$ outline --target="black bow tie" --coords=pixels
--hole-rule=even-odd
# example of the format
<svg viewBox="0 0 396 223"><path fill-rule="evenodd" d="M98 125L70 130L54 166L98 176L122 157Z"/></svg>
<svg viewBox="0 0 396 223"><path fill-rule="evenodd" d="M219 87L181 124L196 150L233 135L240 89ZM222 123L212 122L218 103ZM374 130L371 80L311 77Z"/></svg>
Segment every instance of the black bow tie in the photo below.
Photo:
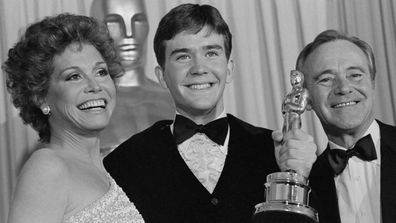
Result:
<svg viewBox="0 0 396 223"><path fill-rule="evenodd" d="M349 158L353 157L351 156L356 156L361 159L367 161L371 161L377 159L375 148L373 141L370 134L360 139L355 145L353 149L344 150L338 149L330 149L330 152L328 154L328 158L330 165L333 169L335 174L336 175L340 174L345 168L348 162Z"/></svg>
<svg viewBox="0 0 396 223"><path fill-rule="evenodd" d="M188 139L198 132L203 133L214 142L219 145L223 145L227 134L228 126L227 118L221 118L213 121L204 125L198 125L191 120L185 117L180 115L176 115L174 126L174 130L173 134L177 144L181 143Z"/></svg>

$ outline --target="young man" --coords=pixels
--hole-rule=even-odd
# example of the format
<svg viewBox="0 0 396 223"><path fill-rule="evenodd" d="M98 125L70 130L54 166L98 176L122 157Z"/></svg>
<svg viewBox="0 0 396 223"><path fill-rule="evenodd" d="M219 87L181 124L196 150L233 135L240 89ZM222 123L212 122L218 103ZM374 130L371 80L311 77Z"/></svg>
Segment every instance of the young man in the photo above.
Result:
<svg viewBox="0 0 396 223"><path fill-rule="evenodd" d="M255 205L263 201L265 179L268 174L279 171L274 152L274 144L270 130L252 126L225 112L223 102L223 92L225 87L231 80L233 69L233 62L230 58L232 45L230 30L216 8L208 5L183 4L171 10L160 22L154 40L154 48L159 65L155 71L161 85L169 89L176 106L176 116L174 121L166 120L158 122L146 130L132 137L122 144L105 159L106 168L134 203L147 222L250 222ZM315 157L316 146L312 138L301 131L296 131L288 135L276 134L276 145L279 156L278 162L282 170L294 169L307 176ZM288 153L300 155L289 158Z"/></svg>
<svg viewBox="0 0 396 223"><path fill-rule="evenodd" d="M313 42L307 45L300 54L297 61L297 69L305 74L305 85L312 96L310 105L318 116L321 122L329 140L327 148L318 158L313 167L310 177L310 183L313 190L319 198L323 212L321 214L323 221L335 223L340 222L353 222L366 223L379 222L386 223L395 222L396 216L396 193L394 189L396 182L396 143L394 139L396 135L396 128L382 123L374 118L375 63L371 47L365 42L355 37L351 37L334 30L328 30L318 35Z"/></svg>

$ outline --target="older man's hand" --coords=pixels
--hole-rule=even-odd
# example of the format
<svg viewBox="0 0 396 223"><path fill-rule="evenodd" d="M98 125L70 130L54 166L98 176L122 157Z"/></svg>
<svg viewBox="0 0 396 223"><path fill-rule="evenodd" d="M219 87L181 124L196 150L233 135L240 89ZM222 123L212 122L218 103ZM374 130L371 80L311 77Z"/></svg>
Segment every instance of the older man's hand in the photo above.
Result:
<svg viewBox="0 0 396 223"><path fill-rule="evenodd" d="M292 129L283 135L281 131L277 130L272 133L272 137L274 141L275 153L276 158L279 168L283 171L289 170L293 170L305 177L309 176L313 164L316 160L317 156L316 154L317 148L312 136L306 133L300 129Z"/></svg>

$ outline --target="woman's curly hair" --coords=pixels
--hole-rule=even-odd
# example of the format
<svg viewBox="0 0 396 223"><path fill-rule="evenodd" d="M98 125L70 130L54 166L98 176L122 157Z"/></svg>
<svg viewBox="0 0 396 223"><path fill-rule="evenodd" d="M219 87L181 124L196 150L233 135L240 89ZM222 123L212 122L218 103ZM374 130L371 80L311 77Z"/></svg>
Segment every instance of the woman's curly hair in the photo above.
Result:
<svg viewBox="0 0 396 223"><path fill-rule="evenodd" d="M113 79L117 76L123 73L123 69L109 33L106 26L102 23L93 18L85 16L65 13L55 16L47 17L40 21L29 26L24 34L16 44L8 53L8 58L3 65L2 68L7 75L6 86L11 95L14 106L19 109L19 113L25 124L30 124L39 134L40 142L49 143L51 132L48 117L41 112L39 102L47 96L51 75L54 69L53 64L54 56L62 53L71 43L85 43L92 44L100 53L107 64L110 74Z"/></svg>

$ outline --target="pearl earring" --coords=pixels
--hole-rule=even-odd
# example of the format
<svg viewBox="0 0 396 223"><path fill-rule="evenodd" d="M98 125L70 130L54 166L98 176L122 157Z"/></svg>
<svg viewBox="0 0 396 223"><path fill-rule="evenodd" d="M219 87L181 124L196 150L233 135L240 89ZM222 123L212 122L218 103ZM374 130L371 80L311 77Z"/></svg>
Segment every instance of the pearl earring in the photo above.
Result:
<svg viewBox="0 0 396 223"><path fill-rule="evenodd" d="M51 111L50 107L48 105L42 108L42 113L47 116L48 115L50 115Z"/></svg>

